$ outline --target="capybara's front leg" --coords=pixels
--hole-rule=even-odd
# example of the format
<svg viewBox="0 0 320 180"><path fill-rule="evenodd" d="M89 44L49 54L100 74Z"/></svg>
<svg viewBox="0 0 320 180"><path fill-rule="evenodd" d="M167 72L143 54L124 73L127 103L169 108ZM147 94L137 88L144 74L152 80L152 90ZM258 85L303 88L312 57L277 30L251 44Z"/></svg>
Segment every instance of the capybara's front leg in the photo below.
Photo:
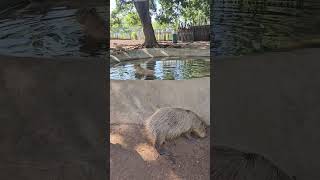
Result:
<svg viewBox="0 0 320 180"><path fill-rule="evenodd" d="M186 133L184 135L188 141L194 144L198 141L194 140L196 139L192 137L190 132Z"/></svg>
<svg viewBox="0 0 320 180"><path fill-rule="evenodd" d="M162 137L157 137L156 141L155 142L155 147L157 151L160 155L164 155L168 153L163 147L163 144L165 139Z"/></svg>

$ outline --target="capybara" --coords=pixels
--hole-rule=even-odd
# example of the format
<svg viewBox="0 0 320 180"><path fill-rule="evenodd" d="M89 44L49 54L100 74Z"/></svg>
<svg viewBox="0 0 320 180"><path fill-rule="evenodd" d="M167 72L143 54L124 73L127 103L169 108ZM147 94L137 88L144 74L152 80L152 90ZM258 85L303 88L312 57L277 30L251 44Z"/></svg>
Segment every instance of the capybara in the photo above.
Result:
<svg viewBox="0 0 320 180"><path fill-rule="evenodd" d="M97 12L95 8L85 8L78 10L76 14L76 17L78 21L82 26L84 28L85 32L89 37L99 40L107 40L107 29L106 24L104 20Z"/></svg>
<svg viewBox="0 0 320 180"><path fill-rule="evenodd" d="M160 148L165 141L173 139L182 135L184 135L189 138L190 133L193 133L198 136L202 138L206 136L206 125L197 114L189 110L181 108L166 107L159 109L152 115L146 120L145 125L146 130L149 138L154 146L161 155L161 150Z"/></svg>

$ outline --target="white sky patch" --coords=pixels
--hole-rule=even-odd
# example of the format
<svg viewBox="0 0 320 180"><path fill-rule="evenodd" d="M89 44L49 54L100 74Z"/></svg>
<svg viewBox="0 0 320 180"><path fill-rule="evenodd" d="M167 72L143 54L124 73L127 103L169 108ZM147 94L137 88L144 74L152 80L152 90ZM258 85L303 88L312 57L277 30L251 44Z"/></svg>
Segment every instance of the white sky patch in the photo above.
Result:
<svg viewBox="0 0 320 180"><path fill-rule="evenodd" d="M116 8L116 1L114 0L110 0L110 15L112 11L112 10Z"/></svg>

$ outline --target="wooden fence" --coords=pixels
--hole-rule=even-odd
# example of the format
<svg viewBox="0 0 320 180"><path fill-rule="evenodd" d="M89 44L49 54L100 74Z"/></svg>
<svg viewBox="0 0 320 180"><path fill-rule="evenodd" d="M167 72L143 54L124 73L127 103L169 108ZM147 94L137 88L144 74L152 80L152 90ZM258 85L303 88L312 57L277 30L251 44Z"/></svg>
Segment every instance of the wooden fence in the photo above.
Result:
<svg viewBox="0 0 320 180"><path fill-rule="evenodd" d="M242 8L248 8L252 7L257 8L262 8L262 9L270 7L287 8L296 8L298 9L303 7L304 5L304 1L306 0L243 0L239 1L235 0L215 0L215 6L217 7L222 5L223 6L230 6L228 5L235 6L242 6Z"/></svg>
<svg viewBox="0 0 320 180"><path fill-rule="evenodd" d="M185 42L200 41L210 41L210 35L209 37L210 31L210 25L203 25L199 26L193 26L185 28L179 28L178 31L178 40L181 41ZM144 35L142 30L134 30L136 31L132 31L124 33L110 33L111 39L120 39L125 40L123 39L132 40L142 40L144 39ZM156 38L159 41L172 41L172 30L164 30L156 29L154 30Z"/></svg>
<svg viewBox="0 0 320 180"><path fill-rule="evenodd" d="M185 42L194 41L210 41L210 25L204 25L200 26L192 26L188 28L179 28L178 31L178 40Z"/></svg>
<svg viewBox="0 0 320 180"><path fill-rule="evenodd" d="M170 30L155 30L155 35L157 40L160 41L172 41L172 31Z"/></svg>
<svg viewBox="0 0 320 180"><path fill-rule="evenodd" d="M110 33L111 39L117 39L128 40L126 39L133 40L142 40L144 39L144 35L142 30L134 30L136 31L132 31L125 33ZM156 29L154 30L156 38L159 41L172 41L172 31L170 30L164 30Z"/></svg>

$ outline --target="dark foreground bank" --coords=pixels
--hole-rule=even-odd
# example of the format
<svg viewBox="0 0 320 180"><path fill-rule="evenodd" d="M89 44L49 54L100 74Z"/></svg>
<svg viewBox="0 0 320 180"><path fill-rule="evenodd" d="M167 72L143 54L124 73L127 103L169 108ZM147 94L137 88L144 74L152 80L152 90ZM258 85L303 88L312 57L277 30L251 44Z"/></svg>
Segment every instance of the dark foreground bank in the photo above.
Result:
<svg viewBox="0 0 320 180"><path fill-rule="evenodd" d="M0 56L0 118L1 122L0 131L0 179L21 180L38 180L61 179L65 180L74 179L83 180L87 179L96 180L107 179L106 166L107 149L104 144L106 135L107 105L104 76L105 72L104 61L95 59L83 60L63 59L53 59L19 58Z"/></svg>
<svg viewBox="0 0 320 180"><path fill-rule="evenodd" d="M312 48L286 52L268 53L261 55L246 56L234 58L215 59L214 64L215 76L213 94L213 106L214 112L213 117L214 127L213 131L214 137L214 145L225 145L236 149L260 154L271 161L291 177L295 176L299 180L311 180L320 179L320 175L318 172L320 165L320 143L319 145L320 135L319 131L320 123L320 63L319 59L320 55L320 49Z"/></svg>

